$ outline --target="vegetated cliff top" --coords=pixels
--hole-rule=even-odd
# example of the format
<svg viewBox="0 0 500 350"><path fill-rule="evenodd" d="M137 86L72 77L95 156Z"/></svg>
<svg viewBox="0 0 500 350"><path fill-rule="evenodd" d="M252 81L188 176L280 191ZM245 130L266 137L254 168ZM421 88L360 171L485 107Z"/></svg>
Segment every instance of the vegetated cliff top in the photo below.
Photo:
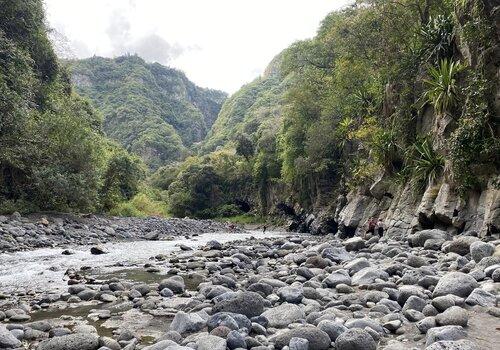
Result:
<svg viewBox="0 0 500 350"><path fill-rule="evenodd" d="M148 63L138 55L127 55L112 59L99 57L70 61L71 78L76 89L80 94L91 99L104 115L104 129L108 136L118 141L128 149L141 156L148 165L154 168L182 158L191 145L204 139L208 131L216 119L222 104L227 96L225 92L198 87L190 81L183 72L157 63Z"/></svg>
<svg viewBox="0 0 500 350"><path fill-rule="evenodd" d="M285 76L281 74L281 65L283 57L283 53L279 53L271 62L267 67L262 75L244 86L225 101L222 107L218 117L209 132L202 146L202 153L210 152L220 147L226 146L230 142L239 134L245 134L251 137L254 142L258 142L263 133L267 133L271 129L275 135L281 123L281 110L283 103L283 96L289 84L289 80Z"/></svg>

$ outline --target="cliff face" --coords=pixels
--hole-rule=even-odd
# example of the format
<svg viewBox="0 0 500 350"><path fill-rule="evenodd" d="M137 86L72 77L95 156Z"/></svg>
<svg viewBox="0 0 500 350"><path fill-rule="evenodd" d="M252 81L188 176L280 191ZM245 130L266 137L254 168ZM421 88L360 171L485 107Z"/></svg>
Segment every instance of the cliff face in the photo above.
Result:
<svg viewBox="0 0 500 350"><path fill-rule="evenodd" d="M491 0L466 2L462 7L455 7L456 25L453 38L456 50L452 57L464 63L473 74L481 74L488 82L487 105L474 114L471 110L474 94L469 94L463 98L461 109L452 113L437 113L431 105L425 106L421 113L417 114L414 123L416 135L424 135L432 141L432 149L443 158L443 172L437 179L428 182L424 189L416 189L411 177L402 183L397 181L386 171L379 172L375 179L364 182L327 205L318 207L311 211L295 210L292 228L319 234L338 231L341 236L349 236L366 232L368 220L373 217L383 219L388 235L392 237L405 237L414 232L426 229L439 229L454 234L470 231L474 231L481 236L500 233L500 177L495 161L483 163L482 157L482 147L477 148L473 159L465 176L476 181L476 185L459 194L457 190L457 181L452 170L455 161L452 148L457 139L464 144L468 143L473 123L490 118L487 123L488 133L498 140L499 131L500 99L500 10ZM391 86L387 86L384 95L384 104L382 113L388 115L394 110L397 99ZM486 39L472 36L473 31L493 34ZM464 84L465 77L457 78L458 84Z"/></svg>

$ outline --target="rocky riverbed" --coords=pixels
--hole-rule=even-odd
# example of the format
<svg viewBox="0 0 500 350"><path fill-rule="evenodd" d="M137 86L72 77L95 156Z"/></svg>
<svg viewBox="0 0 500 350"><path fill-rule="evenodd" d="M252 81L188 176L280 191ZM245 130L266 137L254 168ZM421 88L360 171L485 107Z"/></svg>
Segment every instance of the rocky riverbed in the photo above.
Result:
<svg viewBox="0 0 500 350"><path fill-rule="evenodd" d="M82 265L66 270L54 284L32 290L26 289L0 294L0 349L75 350L143 349L152 350L223 350L246 349L261 350L284 349L292 350L457 349L497 349L500 342L500 310L497 306L500 287L500 240L485 241L471 235L449 236L444 230L423 230L401 241L371 236L340 240L331 236L314 236L271 233L234 241L208 234L192 237L201 241L189 249L179 249L142 255L143 260L128 261L96 267ZM115 246L111 245L106 248L110 257ZM55 287L64 282L64 291Z"/></svg>
<svg viewBox="0 0 500 350"><path fill-rule="evenodd" d="M194 234L222 232L228 232L228 224L210 220L178 219L180 218L165 219L152 217L143 219L135 218L88 216L78 216L69 214L49 215L39 214L23 217L17 213L10 216L0 216L0 252L10 252L45 247L53 247L123 241L138 240L169 240L179 236L190 236ZM240 228L234 227L231 232L244 232Z"/></svg>

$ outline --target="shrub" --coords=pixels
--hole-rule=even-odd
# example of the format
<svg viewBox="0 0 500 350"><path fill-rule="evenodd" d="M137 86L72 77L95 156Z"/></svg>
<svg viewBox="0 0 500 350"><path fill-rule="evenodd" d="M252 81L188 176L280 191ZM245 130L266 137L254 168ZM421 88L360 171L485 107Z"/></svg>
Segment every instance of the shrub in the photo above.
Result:
<svg viewBox="0 0 500 350"><path fill-rule="evenodd" d="M420 32L420 35L422 39L422 51L424 60L427 61L439 62L444 59L450 59L453 54L454 44L453 46L454 36L454 26L451 16L439 15L429 19L428 24L423 27Z"/></svg>
<svg viewBox="0 0 500 350"><path fill-rule="evenodd" d="M432 104L436 112L441 115L451 112L452 108L456 106L458 101L458 93L459 87L455 77L464 67L458 62L454 62L444 58L439 64L438 68L431 66L428 71L430 79L423 80L427 88L423 96L425 101Z"/></svg>
<svg viewBox="0 0 500 350"><path fill-rule="evenodd" d="M242 214L243 214L243 212L237 205L233 204L226 204L221 206L217 209L218 218L219 217L229 217L236 216Z"/></svg>
<svg viewBox="0 0 500 350"><path fill-rule="evenodd" d="M409 159L408 157L409 168L412 174L414 183L419 187L423 187L428 184L430 185L434 183L442 172L444 167L444 157L434 151L428 137L415 142L413 146L409 150Z"/></svg>

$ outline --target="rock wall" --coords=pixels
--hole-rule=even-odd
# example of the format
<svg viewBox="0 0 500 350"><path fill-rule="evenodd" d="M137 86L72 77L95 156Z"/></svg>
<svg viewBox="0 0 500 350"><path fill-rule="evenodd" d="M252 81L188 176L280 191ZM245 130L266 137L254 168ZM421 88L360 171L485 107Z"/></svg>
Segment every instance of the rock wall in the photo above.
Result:
<svg viewBox="0 0 500 350"><path fill-rule="evenodd" d="M410 184L398 187L394 185L395 192L388 191L382 198L377 198L372 192L364 193L357 191L352 191L347 196L347 203L341 209L337 208L338 214L336 218L340 231L346 235L361 234L367 230L367 223L370 217L379 217L383 220L389 237L405 237L414 232L424 229L438 228L456 234L466 231L476 231L480 237L500 232L500 191L494 184L500 179L498 175L489 181L487 188L480 192L471 192L467 198L459 198L452 190L450 184L443 182L437 185L429 185L422 195L417 195Z"/></svg>

